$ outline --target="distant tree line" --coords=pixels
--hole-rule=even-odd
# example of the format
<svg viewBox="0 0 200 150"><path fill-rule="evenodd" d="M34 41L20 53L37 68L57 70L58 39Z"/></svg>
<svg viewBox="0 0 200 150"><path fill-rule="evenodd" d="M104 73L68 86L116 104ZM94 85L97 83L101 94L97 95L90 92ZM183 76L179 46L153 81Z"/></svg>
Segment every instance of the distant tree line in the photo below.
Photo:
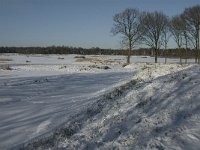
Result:
<svg viewBox="0 0 200 150"><path fill-rule="evenodd" d="M0 47L0 53L11 53L28 54L71 54L88 55L125 55L125 51L121 50L105 49L101 49L97 47L93 48L88 48L88 49L80 47L76 47L58 46L50 46L48 47Z"/></svg>
<svg viewBox="0 0 200 150"><path fill-rule="evenodd" d="M88 49L80 47L76 47L58 46L50 46L48 47L0 47L0 53L12 53L29 54L71 54L94 55L124 55L125 52L121 50L103 49L97 48L99 47L92 48L88 48Z"/></svg>
<svg viewBox="0 0 200 150"><path fill-rule="evenodd" d="M0 53L10 53L29 54L68 54L87 55L127 55L127 51L125 51L122 49L117 49L119 50L113 49L102 49L97 47L95 48L87 48L89 49L79 47L75 47L57 46L52 46L48 47L0 47ZM179 54L180 50L183 54L183 58L195 58L195 51L191 49L187 49L187 54L186 56L186 52L184 56L184 51L185 53L186 49L163 49L158 52L158 56L163 57L179 57ZM131 51L131 55L135 55L152 56L154 55L153 51L155 51L153 49L145 48L141 48L139 49L135 49Z"/></svg>
<svg viewBox="0 0 200 150"><path fill-rule="evenodd" d="M180 63L182 63L182 59L186 59L186 61L188 57L195 56L195 62L200 64L200 46L199 48L200 40L200 4L195 6L186 8L181 14L174 16L170 18L162 12L139 12L139 10L131 8L128 8L121 12L114 15L113 19L114 23L111 31L114 35L121 34L122 36L122 44L128 49L127 54L127 63L130 63L130 58L132 49L138 45L143 44L147 45L151 49L153 49L153 54L155 57L155 61L157 64L157 57L160 55L165 56L167 61L167 56L179 56L180 60ZM167 50L168 44L170 38L173 38L177 45L176 54L172 51ZM166 51L162 51L163 48Z"/></svg>

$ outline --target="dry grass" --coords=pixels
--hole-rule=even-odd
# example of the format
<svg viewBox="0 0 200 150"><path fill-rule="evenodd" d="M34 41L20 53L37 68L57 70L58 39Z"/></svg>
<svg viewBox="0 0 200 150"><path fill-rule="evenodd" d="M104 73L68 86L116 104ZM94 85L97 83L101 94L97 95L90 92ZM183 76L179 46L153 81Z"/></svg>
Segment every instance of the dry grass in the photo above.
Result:
<svg viewBox="0 0 200 150"><path fill-rule="evenodd" d="M84 56L76 56L73 58L79 58L80 60L80 58L84 59L86 57Z"/></svg>
<svg viewBox="0 0 200 150"><path fill-rule="evenodd" d="M130 64L126 63L125 63L121 65L123 66L121 67L125 67Z"/></svg>
<svg viewBox="0 0 200 150"><path fill-rule="evenodd" d="M93 62L94 63L101 62L101 60L94 58L79 58L75 61L78 62Z"/></svg>
<svg viewBox="0 0 200 150"><path fill-rule="evenodd" d="M0 62L8 61L12 61L12 59L5 59L7 58L3 59L5 58L0 58Z"/></svg>
<svg viewBox="0 0 200 150"><path fill-rule="evenodd" d="M12 70L12 67L11 69L9 65L2 65L1 67L0 65L0 69L5 70Z"/></svg>
<svg viewBox="0 0 200 150"><path fill-rule="evenodd" d="M58 57L58 59L63 60L65 58L63 57Z"/></svg>
<svg viewBox="0 0 200 150"><path fill-rule="evenodd" d="M90 62L95 64L108 65L116 64L120 64L120 62L115 60L102 60L95 58L79 58L75 61L78 62Z"/></svg>

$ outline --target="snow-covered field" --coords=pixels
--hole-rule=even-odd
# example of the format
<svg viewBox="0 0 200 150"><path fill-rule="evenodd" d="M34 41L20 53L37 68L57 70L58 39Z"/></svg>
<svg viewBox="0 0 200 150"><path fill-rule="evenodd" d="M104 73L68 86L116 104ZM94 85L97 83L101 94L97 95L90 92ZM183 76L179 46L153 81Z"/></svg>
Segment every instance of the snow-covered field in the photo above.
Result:
<svg viewBox="0 0 200 150"><path fill-rule="evenodd" d="M131 57L132 64L122 67L126 60L125 56L85 56L85 59L74 57L78 55L33 55L1 54L0 59L0 145L0 149L76 149L156 149L160 150L167 149L195 149L200 149L200 74L200 66L196 65L177 65L178 59L168 59L168 64L159 63L157 64L152 63L155 58L149 57ZM158 60L164 62L163 57ZM194 60L188 60L189 63Z"/></svg>

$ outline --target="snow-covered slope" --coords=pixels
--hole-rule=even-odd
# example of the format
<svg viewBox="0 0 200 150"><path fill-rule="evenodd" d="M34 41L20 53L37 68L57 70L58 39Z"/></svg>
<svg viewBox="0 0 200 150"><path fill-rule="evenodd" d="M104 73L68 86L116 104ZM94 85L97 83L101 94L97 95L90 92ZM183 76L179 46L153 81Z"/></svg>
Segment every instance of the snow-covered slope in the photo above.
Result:
<svg viewBox="0 0 200 150"><path fill-rule="evenodd" d="M152 57L131 57L133 64L123 67L122 66L126 61L125 56L83 56L86 58L81 60L73 55L32 55L2 54L0 60L0 149L5 149L9 148L18 149L118 149L156 149L160 150L167 149L200 149L200 126L199 122L200 114L200 89L199 85L200 77L200 67L197 65L184 65L174 64L179 61L176 59L169 59L170 64L155 64ZM164 61L162 57L159 61ZM189 63L194 60L188 60ZM147 63L138 63L140 62L149 62ZM8 64L10 68L6 68Z"/></svg>
<svg viewBox="0 0 200 150"><path fill-rule="evenodd" d="M16 148L29 149L84 149L139 149L143 150L150 149L156 149L160 150L167 149L185 150L190 149L200 149L200 94L200 79L199 75L200 71L200 66L187 66L155 64L135 64L126 67L138 71L130 81L120 86L103 93L97 97L93 98L96 102L90 104L79 113L71 117L68 121L48 135L35 139Z"/></svg>
<svg viewBox="0 0 200 150"><path fill-rule="evenodd" d="M142 150L151 149L155 149L162 150L166 149L187 150L196 150L200 149L200 81L200 66L194 66L192 68L156 78L148 81L137 82L124 96L115 99L110 105L105 104L101 112L88 119L78 133L76 133L68 138L64 138L58 145L58 147L63 147L67 149L138 149Z"/></svg>
<svg viewBox="0 0 200 150"><path fill-rule="evenodd" d="M23 142L49 131L67 120L69 116L77 113L83 108L90 103L95 102L90 98L100 94L106 90L113 87L123 83L124 81L129 79L134 73L130 73L116 72L111 73L107 73L91 74L72 74L55 76L41 77L15 78L1 79L0 82L0 149L4 149Z"/></svg>

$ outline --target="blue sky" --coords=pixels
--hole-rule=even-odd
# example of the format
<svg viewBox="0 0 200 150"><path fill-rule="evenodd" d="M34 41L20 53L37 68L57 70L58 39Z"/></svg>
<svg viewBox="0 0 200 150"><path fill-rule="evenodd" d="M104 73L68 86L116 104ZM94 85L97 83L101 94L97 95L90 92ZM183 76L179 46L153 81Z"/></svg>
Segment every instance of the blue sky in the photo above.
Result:
<svg viewBox="0 0 200 150"><path fill-rule="evenodd" d="M0 0L0 46L45 46L60 45L81 47L88 48L92 47L111 48L120 48L120 36L113 37L110 31L113 24L112 16L126 8L137 8L141 11L156 11L154 10L162 11L169 16L172 16L181 13L185 7L194 6L192 5L200 4L200 0ZM170 42L170 47L174 46L174 42Z"/></svg>

